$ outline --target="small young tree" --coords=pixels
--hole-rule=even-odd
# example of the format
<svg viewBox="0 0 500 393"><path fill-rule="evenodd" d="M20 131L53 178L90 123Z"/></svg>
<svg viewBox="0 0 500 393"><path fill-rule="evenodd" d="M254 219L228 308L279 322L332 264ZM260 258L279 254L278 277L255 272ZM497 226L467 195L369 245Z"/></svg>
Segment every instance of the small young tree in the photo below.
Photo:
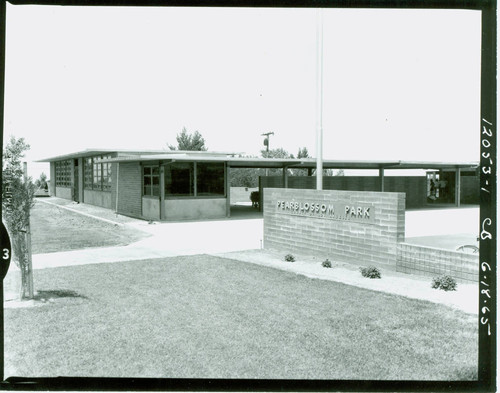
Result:
<svg viewBox="0 0 500 393"><path fill-rule="evenodd" d="M20 299L33 298L34 294L33 281L33 275L31 265L31 248L29 238L29 227L30 211L34 204L35 187L30 178L25 175L22 165L21 160L25 152L31 147L21 138L18 139L11 137L3 152L3 159L2 166L3 170L2 183L2 217L8 230L12 239L12 243L14 258L21 272L21 284Z"/></svg>
<svg viewBox="0 0 500 393"><path fill-rule="evenodd" d="M185 127L183 127L182 131L177 135L176 139L178 143L177 147L172 145L168 144L169 149L172 150L200 151L206 151L207 149L205 145L205 141L201 134L197 130L192 134L188 133Z"/></svg>

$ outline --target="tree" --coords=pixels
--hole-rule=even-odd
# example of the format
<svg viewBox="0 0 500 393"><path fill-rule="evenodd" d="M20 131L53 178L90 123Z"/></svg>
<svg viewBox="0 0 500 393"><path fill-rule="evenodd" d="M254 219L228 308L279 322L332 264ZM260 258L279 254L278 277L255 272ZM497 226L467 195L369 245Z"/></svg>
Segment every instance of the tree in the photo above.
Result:
<svg viewBox="0 0 500 393"><path fill-rule="evenodd" d="M172 145L168 144L168 147L172 150L200 151L206 151L207 149L205 145L205 141L201 134L197 130L192 134L188 133L185 127L183 127L182 131L177 135L176 139L178 144L177 147Z"/></svg>
<svg viewBox="0 0 500 393"><path fill-rule="evenodd" d="M288 153L287 151L282 148L276 148L268 151L266 150L261 150L262 157L267 158L283 158L285 159L290 158L294 158L292 154ZM282 174L282 169L269 169L267 172L267 176L277 176Z"/></svg>
<svg viewBox="0 0 500 393"><path fill-rule="evenodd" d="M288 153L287 151L282 148L276 148L268 151L266 150L261 150L262 157L267 158L294 158L292 154Z"/></svg>
<svg viewBox="0 0 500 393"><path fill-rule="evenodd" d="M261 174L261 170L257 168L231 168L230 177L230 187L246 187L251 188L258 187L259 181L258 179Z"/></svg>
<svg viewBox="0 0 500 393"><path fill-rule="evenodd" d="M21 138L11 137L3 152L3 156L2 167L3 171L2 184L2 217L9 232L12 239L13 255L16 263L20 269L21 273L21 286L20 299L33 298L34 294L33 281L33 274L31 264L31 251L29 227L30 211L34 204L34 199L35 187L30 178L24 176L21 160L24 156L25 151L29 150L30 146Z"/></svg>
<svg viewBox="0 0 500 393"><path fill-rule="evenodd" d="M305 147L301 148L300 147L297 155L297 158L309 158L309 154L307 148Z"/></svg>
<svg viewBox="0 0 500 393"><path fill-rule="evenodd" d="M35 180L35 186L39 189L47 190L48 188L47 180L47 176L43 171L40 175L39 179Z"/></svg>
<svg viewBox="0 0 500 393"><path fill-rule="evenodd" d="M310 158L309 155L308 151L306 147L302 147L304 148L299 148L299 150L297 154L297 157L298 159L303 158ZM292 175L297 176L307 176L309 172L307 169L293 169L292 171Z"/></svg>

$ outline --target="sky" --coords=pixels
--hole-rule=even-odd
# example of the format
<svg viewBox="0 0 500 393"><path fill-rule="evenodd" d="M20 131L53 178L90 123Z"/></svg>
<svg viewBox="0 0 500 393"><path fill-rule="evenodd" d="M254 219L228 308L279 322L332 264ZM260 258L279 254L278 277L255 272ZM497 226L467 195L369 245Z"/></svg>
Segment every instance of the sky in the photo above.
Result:
<svg viewBox="0 0 500 393"><path fill-rule="evenodd" d="M7 3L6 62L4 140L11 135L25 138L32 147L26 156L30 174L36 178L41 171L48 173L48 165L32 161L91 148L130 149L161 149L176 143L175 136L185 127L190 132L198 131L205 137L207 149L257 155L264 147L262 133L271 132L270 148L281 147L295 155L300 147L307 147L312 157L316 155L316 115L317 13L316 9L242 8L171 8L13 6ZM449 161L479 161L481 15L479 11L455 10L324 9L323 17L323 157L327 159Z"/></svg>

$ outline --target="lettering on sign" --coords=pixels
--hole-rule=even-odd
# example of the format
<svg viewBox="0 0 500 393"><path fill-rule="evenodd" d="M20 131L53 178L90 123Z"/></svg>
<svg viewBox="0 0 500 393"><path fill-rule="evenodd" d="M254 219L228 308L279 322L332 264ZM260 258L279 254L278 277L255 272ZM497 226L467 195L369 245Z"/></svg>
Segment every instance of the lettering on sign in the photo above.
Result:
<svg viewBox="0 0 500 393"><path fill-rule="evenodd" d="M277 213L304 216L310 217L331 219L371 223L374 219L374 209L372 204L357 204L337 202L329 203L324 201L320 202L314 201L303 201L299 202L294 200L290 201L278 200L275 204Z"/></svg>

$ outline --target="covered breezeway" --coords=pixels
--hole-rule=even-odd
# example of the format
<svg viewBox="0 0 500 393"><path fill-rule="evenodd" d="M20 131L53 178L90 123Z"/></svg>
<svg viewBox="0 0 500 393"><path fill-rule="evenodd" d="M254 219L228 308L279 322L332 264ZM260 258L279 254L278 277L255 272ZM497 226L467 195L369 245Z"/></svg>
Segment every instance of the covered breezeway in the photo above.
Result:
<svg viewBox="0 0 500 393"><path fill-rule="evenodd" d="M443 162L397 161L323 160L323 169L340 170L365 170L369 172L378 171L378 176L366 176L355 179L350 176L340 177L328 176L323 177L323 189L332 189L366 191L406 192L408 197L417 201L407 204L407 208L454 207L460 207L463 203L462 186L462 175L467 174L474 174L479 164L475 162ZM259 192L267 187L290 188L315 188L316 181L314 172L316 168L316 159L312 158L292 159L238 158L227 159L227 172L230 183L232 170L244 168L265 169L281 169L281 176L267 177L260 177ZM386 170L415 170L415 169L441 174L442 178L448 179L449 186L448 197L444 203L442 199L435 202L429 198L429 180L423 176L419 178L419 184L411 185L412 180L405 179L396 184L394 176L386 176ZM246 202L236 201L228 201L230 207L228 216L234 215L241 216L246 210L249 215L252 210L249 197ZM295 169L303 169L307 176L293 176L289 173ZM262 205L262 195L260 195L260 205Z"/></svg>

